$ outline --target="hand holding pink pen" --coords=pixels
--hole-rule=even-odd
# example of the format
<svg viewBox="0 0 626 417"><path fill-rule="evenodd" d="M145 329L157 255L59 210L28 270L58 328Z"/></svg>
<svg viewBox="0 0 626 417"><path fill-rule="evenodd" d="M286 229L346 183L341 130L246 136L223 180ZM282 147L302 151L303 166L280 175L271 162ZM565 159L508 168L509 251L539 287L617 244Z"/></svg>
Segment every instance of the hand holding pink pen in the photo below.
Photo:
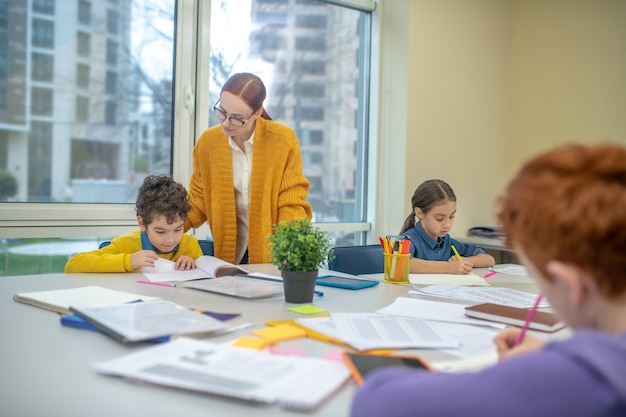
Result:
<svg viewBox="0 0 626 417"><path fill-rule="evenodd" d="M519 334L514 343L513 347L518 346L523 340L530 324L531 323L540 304L543 296L539 294L532 308L529 312L527 316L524 324Z"/></svg>

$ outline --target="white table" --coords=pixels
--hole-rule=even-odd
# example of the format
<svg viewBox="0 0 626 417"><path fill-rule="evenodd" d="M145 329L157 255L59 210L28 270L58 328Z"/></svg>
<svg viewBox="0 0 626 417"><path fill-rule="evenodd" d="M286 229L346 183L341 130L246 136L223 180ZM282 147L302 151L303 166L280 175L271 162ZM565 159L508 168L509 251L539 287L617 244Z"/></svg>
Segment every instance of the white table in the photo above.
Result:
<svg viewBox="0 0 626 417"><path fill-rule="evenodd" d="M12 296L17 293L97 285L114 289L161 297L189 307L229 313L243 313L242 322L253 322L257 328L265 327L265 320L291 319L303 316L285 310L289 305L282 300L244 300L180 287L172 288L136 283L143 276L138 273L104 274L58 274L5 277L0 279L0 328L2 332L2 346L0 364L0 416L44 416L48 417L93 416L186 416L288 416L303 415L272 407L254 406L227 400L156 387L130 384L119 379L98 375L92 368L92 364L118 357L146 346L142 345L129 346L121 344L101 333L61 326L56 313L13 301ZM318 287L325 295L314 299L313 304L334 311L371 312L386 306L399 296L406 296L409 286L382 283L374 287L356 291L325 287ZM352 382L311 415L335 417L347 416L355 387ZM311 339L305 338L280 343L280 347L302 347L310 356L320 356L340 347ZM527 290L535 288L529 278L499 275L490 279L491 285L504 285ZM218 342L227 342L245 334L252 334L253 329L246 329L232 334L206 339ZM443 360L451 356L435 351L424 351L422 355L428 360ZM250 269L264 272L277 273L271 265L249 265Z"/></svg>

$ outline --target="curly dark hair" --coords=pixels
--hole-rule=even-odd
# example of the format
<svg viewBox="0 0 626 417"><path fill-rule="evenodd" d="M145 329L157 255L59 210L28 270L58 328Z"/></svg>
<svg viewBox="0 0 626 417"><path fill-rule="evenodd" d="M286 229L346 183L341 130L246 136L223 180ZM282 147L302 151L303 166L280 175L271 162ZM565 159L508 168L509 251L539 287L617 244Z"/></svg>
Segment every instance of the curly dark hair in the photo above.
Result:
<svg viewBox="0 0 626 417"><path fill-rule="evenodd" d="M184 186L174 180L170 177L165 175L151 175L146 177L142 185L139 189L136 205L136 215L141 217L146 225L151 223L155 216L162 215L166 218L169 225L180 219L187 220L188 212L191 208L190 202L189 204L187 191Z"/></svg>

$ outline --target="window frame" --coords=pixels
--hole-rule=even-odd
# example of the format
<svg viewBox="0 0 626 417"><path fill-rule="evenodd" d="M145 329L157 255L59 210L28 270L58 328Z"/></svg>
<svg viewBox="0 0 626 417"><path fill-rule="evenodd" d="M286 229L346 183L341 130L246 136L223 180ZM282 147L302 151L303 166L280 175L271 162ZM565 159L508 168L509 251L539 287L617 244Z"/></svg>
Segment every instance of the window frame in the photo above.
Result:
<svg viewBox="0 0 626 417"><path fill-rule="evenodd" d="M209 95L195 92L209 92L209 54L198 55L196 51L208 51L210 42L210 25L199 23L210 21L210 2L199 0L177 0L175 29L176 33L174 72L176 76L174 80L172 167L172 176L184 184L188 184L193 164L192 153L197 137L209 124ZM134 204L49 203L23 202L0 202L0 238L33 238L111 236L136 230L137 226ZM376 130L372 130L370 121L376 113L371 107L360 128L370 131L368 143L357 150L364 162L361 172L357 173L361 182L368 176L368 190L362 190L362 209L368 208L366 221L351 223L318 223L319 228L332 232L365 232L370 231L375 208L369 204L375 182L375 172L368 170L372 160L371 153L376 151ZM377 13L375 1L367 0L348 0L344 1L327 1L329 3ZM361 85L362 91L375 91L379 81L372 77L369 81L372 85ZM191 231L202 239L206 234L206 226ZM370 66L379 65L374 59L376 53L370 55ZM368 146L372 150L366 161L365 157ZM378 43L372 42L374 49ZM362 70L370 72L370 67Z"/></svg>

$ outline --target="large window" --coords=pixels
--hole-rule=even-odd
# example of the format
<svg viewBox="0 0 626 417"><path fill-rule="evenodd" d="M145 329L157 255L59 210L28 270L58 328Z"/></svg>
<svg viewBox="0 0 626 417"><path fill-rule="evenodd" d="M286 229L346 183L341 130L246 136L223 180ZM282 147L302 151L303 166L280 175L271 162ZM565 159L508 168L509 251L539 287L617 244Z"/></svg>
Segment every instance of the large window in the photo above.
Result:
<svg viewBox="0 0 626 417"><path fill-rule="evenodd" d="M265 106L271 117L293 128L300 141L305 173L311 184L308 200L312 203L315 222L364 222L364 206L363 159L361 151L367 142L366 131L358 128L364 125L368 99L367 81L363 69L369 62L369 13L316 0L259 1L232 0L227 2L213 2L211 29L211 77L210 92L211 104L215 103L223 83L232 73L246 71L255 73L262 78L268 90ZM358 242L362 236L349 233L335 235L338 244L352 244ZM216 124L217 120L212 116L210 125Z"/></svg>
<svg viewBox="0 0 626 417"><path fill-rule="evenodd" d="M365 213L365 167L367 138L369 45L371 13L363 9L368 0L358 0L361 10L317 0L236 0L222 1L174 0L110 0L46 1L18 0L8 3L7 19L0 19L0 51L6 51L7 60L0 60L0 174L12 177L15 188L0 189L0 267L8 262L12 248L32 243L30 239L87 240L95 246L101 239L137 229L133 206L138 186L148 173L167 173L187 185L191 171L191 149L203 130L217 123L210 111L225 80L234 72L249 71L258 74L268 86L267 109L273 118L293 128L300 140L306 175L312 184L309 198L314 210L314 221L327 226L339 244L363 244L367 227ZM16 32L8 21L22 21L30 33ZM58 256L68 256L78 248L92 249L79 243ZM35 273L44 271L39 257ZM12 275L11 269L0 274Z"/></svg>

